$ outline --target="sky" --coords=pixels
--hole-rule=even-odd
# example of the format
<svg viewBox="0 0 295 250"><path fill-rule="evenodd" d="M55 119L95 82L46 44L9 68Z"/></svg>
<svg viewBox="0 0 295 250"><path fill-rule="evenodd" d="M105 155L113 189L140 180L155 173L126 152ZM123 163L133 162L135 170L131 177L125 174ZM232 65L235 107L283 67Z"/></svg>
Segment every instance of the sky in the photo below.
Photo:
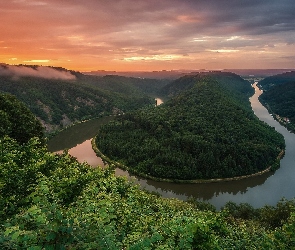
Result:
<svg viewBox="0 0 295 250"><path fill-rule="evenodd" d="M295 69L295 0L8 0L0 0L0 63L57 66L80 71L105 70L128 71L140 71L217 69L280 69Z"/></svg>

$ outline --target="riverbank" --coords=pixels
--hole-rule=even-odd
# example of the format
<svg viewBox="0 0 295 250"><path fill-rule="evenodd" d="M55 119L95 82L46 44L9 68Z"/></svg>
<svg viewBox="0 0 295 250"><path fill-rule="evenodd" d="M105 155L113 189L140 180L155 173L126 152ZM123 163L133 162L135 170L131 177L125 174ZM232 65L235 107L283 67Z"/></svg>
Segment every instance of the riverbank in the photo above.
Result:
<svg viewBox="0 0 295 250"><path fill-rule="evenodd" d="M258 99L262 105L266 108L270 115L278 122L290 132L295 134L295 124L290 121L287 117L282 117L273 111L269 104L263 100L263 99L259 97ZM261 86L256 85L259 90L262 91L264 90L261 87Z"/></svg>
<svg viewBox="0 0 295 250"><path fill-rule="evenodd" d="M285 151L283 150L281 151L277 157L275 162L270 166L268 168L256 173L251 174L247 175L233 177L227 178L203 179L186 180L174 179L162 178L156 177L139 172L127 167L125 165L112 160L103 154L97 147L96 142L95 144L96 139L96 135L91 141L92 147L97 156L101 158L103 162L108 164L110 168L118 168L129 172L137 176L155 181L165 182L178 183L194 184L209 183L225 182L234 181L255 177L262 175L271 171L274 171L279 168L280 161L281 159L284 155Z"/></svg>
<svg viewBox="0 0 295 250"><path fill-rule="evenodd" d="M284 127L289 131L292 133L295 133L295 124L294 124L287 119L280 117L279 115L272 111L272 110L268 103L266 103L260 100L261 104L267 109L270 114L274 119L275 120L277 121Z"/></svg>

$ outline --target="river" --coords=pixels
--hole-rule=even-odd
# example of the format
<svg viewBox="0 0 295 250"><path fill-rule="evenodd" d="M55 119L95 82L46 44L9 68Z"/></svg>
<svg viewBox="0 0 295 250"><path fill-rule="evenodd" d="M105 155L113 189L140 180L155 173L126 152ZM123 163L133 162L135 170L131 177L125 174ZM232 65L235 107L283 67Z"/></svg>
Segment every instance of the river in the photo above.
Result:
<svg viewBox="0 0 295 250"><path fill-rule="evenodd" d="M131 179L142 187L148 190L157 192L164 197L185 200L189 198L193 198L211 203L218 209L223 206L226 202L231 201L238 203L246 202L257 208L266 205L274 205L283 197L290 199L295 198L295 135L291 133L277 122L259 102L257 97L262 93L255 84L255 93L250 99L253 111L259 119L267 123L274 128L285 137L286 145L286 150L285 155L281 161L281 167L274 173L267 173L263 175L237 181L202 184L179 184L153 181L134 176L129 176L128 172L116 168L116 175L124 175ZM67 148L70 154L77 158L80 162L87 161L91 166L103 165L101 159L96 156L91 147L91 139L97 132L99 126L112 118L108 117L94 120L74 126L69 129L62 132L49 141L48 145L48 149L53 152L60 151Z"/></svg>

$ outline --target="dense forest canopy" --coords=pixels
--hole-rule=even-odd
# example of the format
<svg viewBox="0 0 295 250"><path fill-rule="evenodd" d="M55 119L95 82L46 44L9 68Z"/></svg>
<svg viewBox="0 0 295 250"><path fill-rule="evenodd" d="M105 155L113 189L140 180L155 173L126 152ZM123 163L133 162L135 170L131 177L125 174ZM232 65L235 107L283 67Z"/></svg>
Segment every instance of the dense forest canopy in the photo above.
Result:
<svg viewBox="0 0 295 250"><path fill-rule="evenodd" d="M284 73L271 76L265 78L258 83L259 88L263 89L264 90L268 90L277 85L280 85L289 82L295 81L295 71L289 71L291 72L286 72Z"/></svg>
<svg viewBox="0 0 295 250"><path fill-rule="evenodd" d="M293 132L295 132L295 71L292 71L281 74L278 74L264 79L258 82L259 87L265 91L262 94L259 98L261 102L268 110L272 114L273 114L275 119L277 120L288 129Z"/></svg>
<svg viewBox="0 0 295 250"><path fill-rule="evenodd" d="M252 91L249 83L234 75L220 74L223 80L217 81L216 72L212 76L209 74L184 77L165 87L173 96L169 101L155 108L148 108L125 114L101 128L96 139L96 143L100 151L111 159L116 161L128 167L131 172L162 178L187 180L194 179L205 179L238 176L252 174L265 169L277 162L277 156L284 147L284 140L282 136L257 118L251 109L249 101L244 98L238 98L242 95L250 96ZM226 85L227 80L231 83Z"/></svg>
<svg viewBox="0 0 295 250"><path fill-rule="evenodd" d="M139 108L155 104L153 96L157 90L168 82L164 80L158 80L110 76L103 77L84 75L78 72L68 71L61 68L30 66L16 66L11 69L7 66L0 65L0 91L14 95L20 100L25 103L30 110L38 117L46 129L46 131L53 131L79 121L106 115L116 115Z"/></svg>
<svg viewBox="0 0 295 250"><path fill-rule="evenodd" d="M42 140L43 136L43 129L41 124L25 105L13 96L9 94L4 94L0 93L0 139L7 135L20 143L28 142L29 139L33 137L37 137Z"/></svg>
<svg viewBox="0 0 295 250"><path fill-rule="evenodd" d="M219 84L229 92L229 94L234 95L238 99L245 101L245 106L249 106L249 97L254 94L254 90L249 83L236 74L229 72L213 71L208 72L202 72L184 76L167 85L162 88L161 93L171 97L178 94L184 90L189 89L194 86L196 80L202 77L209 76L219 82Z"/></svg>
<svg viewBox="0 0 295 250"><path fill-rule="evenodd" d="M81 74L83 75L79 75L78 79L83 82L96 87L107 90L121 93L134 95L136 94L141 95L144 93L153 96L158 96L159 92L162 88L164 86L171 82L171 80L165 79L154 79L142 78L126 77L115 75L108 75L100 77L92 75L85 75Z"/></svg>
<svg viewBox="0 0 295 250"><path fill-rule="evenodd" d="M283 117L288 117L294 124L295 122L295 81L291 82L285 83L281 85L272 87L272 88L267 91L266 91L261 95L260 100L269 105L274 113L279 115Z"/></svg>
<svg viewBox="0 0 295 250"><path fill-rule="evenodd" d="M211 205L194 201L186 202L173 199L166 199L142 190L137 186L122 177L116 177L111 169L92 168L85 163L79 163L72 157L65 152L60 155L49 153L44 145L39 140L40 129L39 125L32 128L26 142L18 141L18 137L11 138L17 128L13 123L23 122L21 113L26 112L25 128L29 129L29 124L35 124L36 120L16 99L8 95L1 95L1 121L13 125L6 131L1 126L0 151L0 249L140 249L291 249L295 247L295 216L294 212L295 201L282 200L275 206L267 206L257 209L243 203L239 205L230 202L218 213ZM10 107L12 102L14 107L5 109L6 105ZM11 115L15 116L14 120L10 119Z"/></svg>

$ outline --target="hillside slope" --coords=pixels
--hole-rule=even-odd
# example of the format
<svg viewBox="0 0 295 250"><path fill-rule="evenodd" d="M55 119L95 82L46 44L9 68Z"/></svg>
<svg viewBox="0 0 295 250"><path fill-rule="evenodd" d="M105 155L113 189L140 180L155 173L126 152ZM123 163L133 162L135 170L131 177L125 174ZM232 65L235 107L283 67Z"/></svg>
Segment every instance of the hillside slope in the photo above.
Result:
<svg viewBox="0 0 295 250"><path fill-rule="evenodd" d="M265 78L262 80L258 82L258 86L265 91L266 90L268 90L277 85L280 85L288 82L295 81L295 71L289 71L291 72L287 72L280 74L279 74Z"/></svg>
<svg viewBox="0 0 295 250"><path fill-rule="evenodd" d="M258 98L261 102L274 116L278 121L292 131L295 132L295 81L289 82L274 86L267 91L264 91L262 95Z"/></svg>
<svg viewBox="0 0 295 250"><path fill-rule="evenodd" d="M12 66L0 65L0 91L14 95L20 100L25 103L30 110L38 117L48 132L64 127L78 121L111 114L122 114L127 111L134 110L143 106L154 105L154 99L144 93L143 88L149 94L153 93L156 88L158 81L139 79L128 79L130 78L112 76L106 77L86 76L78 72L69 71L61 68L30 66Z"/></svg>
<svg viewBox="0 0 295 250"><path fill-rule="evenodd" d="M163 87L172 81L168 79L155 79L141 78L127 77L115 75L107 75L102 77L90 75L85 75L79 74L78 79L82 82L101 89L134 95L136 94L141 95L144 93L151 96L158 96L160 91Z"/></svg>
<svg viewBox="0 0 295 250"><path fill-rule="evenodd" d="M135 173L154 177L185 180L218 178L238 176L251 174L265 169L275 163L278 155L284 147L284 138L270 127L258 120L251 109L250 104L237 98L241 94L232 94L238 89L234 88L229 89L209 75L198 75L179 79L172 85L179 86L179 82L186 86L184 91L180 91L169 101L156 108L142 110L127 114L104 126L100 131L96 139L97 147L108 157L125 165Z"/></svg>
<svg viewBox="0 0 295 250"><path fill-rule="evenodd" d="M9 94L4 94L0 93L0 139L4 137L4 136L8 136L16 140L20 144L28 142L29 139L33 137L38 137L42 142L43 136L43 129L40 122L36 118L25 105L18 100L13 96Z"/></svg>

